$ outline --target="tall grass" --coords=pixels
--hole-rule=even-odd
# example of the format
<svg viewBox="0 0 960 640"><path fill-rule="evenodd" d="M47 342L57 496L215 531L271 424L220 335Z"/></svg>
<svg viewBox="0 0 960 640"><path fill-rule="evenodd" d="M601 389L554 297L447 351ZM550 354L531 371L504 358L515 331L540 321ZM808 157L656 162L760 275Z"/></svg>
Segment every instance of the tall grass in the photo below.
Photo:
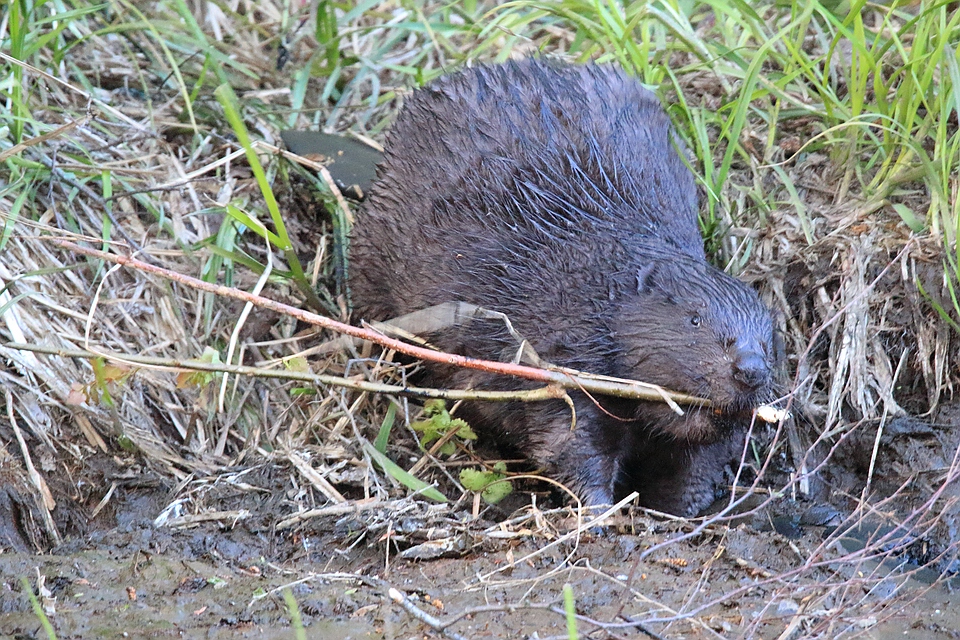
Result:
<svg viewBox="0 0 960 640"><path fill-rule="evenodd" d="M337 313L337 305L328 298L318 298L291 245L270 185L288 169L273 161L262 170L248 143L244 144L256 176L261 198L252 198L244 191L226 203L213 203L194 214L217 222L218 228L201 242L181 243L160 196L142 193L142 185L125 173L105 168L87 152L86 144L70 135L56 137L56 159L46 144L34 144L61 123L49 124L51 104L62 111L64 120L79 119L89 99L98 107L100 72L97 59L103 41L121 42L129 59L130 74L122 80L141 94L149 111L171 101L177 105L179 126L164 125L166 135L177 135L177 149L187 157L201 156L212 139L243 138L250 129L260 138L265 127L357 127L370 136L377 135L389 122L387 105L395 96L394 87L422 84L467 57L461 40L473 38L480 11L474 3L431 7L420 3L398 11L368 0L357 5L324 1L291 15L291 3L265 1L248 13L237 13L227 3L205 6L206 15L182 0L90 2L85 0L17 0L7 5L0 46L14 60L0 60L0 95L7 108L0 111L0 146L6 171L0 171L0 195L11 198L0 237L0 249L20 215L40 219L48 205L42 190L68 179L101 199L104 212L94 223L105 243L124 230L113 222L115 199L126 198L154 216L160 233L180 244L184 251L204 256L204 278L231 282L237 264L259 271L266 266L244 246L263 246L254 236L268 239L290 269L275 268L272 278L289 280L311 306ZM234 38L251 31L269 37L256 10L268 16L280 14L280 23L269 23L278 45L263 47L263 55L244 50ZM294 46L306 35L312 35L320 46L303 62L283 67L283 50ZM290 86L288 106L245 97L261 88L263 82ZM103 132L105 139L116 134L117 112L103 109L83 124ZM67 206L63 223L73 231L88 230L88 221L72 220L74 210ZM333 255L343 255L345 231L336 235ZM65 160L80 167L63 176L55 167ZM204 335L211 332L212 304L207 299ZM214 92L220 86L220 95L239 94L239 101L218 100ZM84 51L79 67L70 54ZM313 33L302 27L315 17ZM74 86L72 91L43 73ZM47 111L43 118L33 117L37 108ZM211 19L228 28L211 29ZM338 271L333 265L326 265L322 273ZM26 139L25 148L12 148ZM313 181L323 191L326 185Z"/></svg>
<svg viewBox="0 0 960 640"><path fill-rule="evenodd" d="M421 84L471 58L497 59L540 52L562 52L577 59L617 62L663 95L680 132L697 159L696 171L707 196L702 223L711 250L747 260L751 246L725 246L729 227L763 227L770 211L786 207L796 212L808 243L815 240L811 212L785 163L815 152L828 154L843 173L835 191L837 202L856 201L863 215L895 215L911 232L936 235L947 249L944 262L955 297L960 263L956 174L960 160L957 116L960 76L960 14L947 2L894 3L712 0L708 1L517 0L500 4L407 2L395 7L370 0L354 4L321 0L310 14L291 14L282 2L277 50L294 47L305 32L317 42L305 63L282 70L272 84L289 86L289 104L284 109L242 96L257 87L266 67L254 68L233 53L229 38L217 39L182 0L160 0L154 3L18 0L10 4L3 49L17 59L60 73L83 87L86 75L73 67L67 53L87 41L107 37L123 37L150 66L143 89L149 98L179 94L184 124L198 146L209 132L229 132L222 114L210 108L215 87L227 83L241 96L242 115L250 125L257 119L274 126L352 127L376 136L391 120L382 106L394 98L396 86ZM3 98L10 109L0 110L0 120L12 144L50 130L32 118L39 88L47 81L4 62ZM4 160L11 177L2 188L37 189L47 182L48 168L20 152ZM207 267L209 272L246 259L231 240ZM234 232L219 231L210 242L250 232L229 215L223 217ZM108 175L114 193L136 189L123 175ZM250 24L257 16L233 14L226 4L220 8L233 21ZM796 134L804 144L798 154L781 143ZM101 172L92 172L79 181L105 180ZM29 197L19 202L18 214L29 210ZM156 204L140 197L140 205L156 210ZM311 31L297 27L311 16ZM77 160L90 163L81 149L76 149ZM247 211L250 202L230 203Z"/></svg>
<svg viewBox="0 0 960 640"><path fill-rule="evenodd" d="M544 34L537 42L543 48L566 47L576 58L615 61L675 100L672 111L683 134L701 162L700 174L709 199L704 230L714 232L722 208L736 215L750 215L751 211L733 211L736 191L744 187L730 184L730 170L739 163L759 165L759 171L771 171L777 159L774 153L783 124L800 117L811 117L819 124L818 138L808 141L804 152L826 149L845 166L844 189L855 188L870 212L886 205L901 185L921 181L934 198L929 211L904 221L916 231L928 230L943 234L946 243L953 247L957 222L955 197L951 202L950 178L957 168L956 86L960 15L947 2L882 6L859 1L842 14L820 2L749 3L730 0L705 2L593 2L569 0L546 2L519 0L497 8L484 32L493 43L495 30L515 31L549 24L555 32L573 33L568 44ZM694 75L712 78L722 95L716 108L690 102L684 97L684 82ZM747 150L743 143L747 128L761 131L763 148ZM776 205L763 194L746 187L757 211Z"/></svg>

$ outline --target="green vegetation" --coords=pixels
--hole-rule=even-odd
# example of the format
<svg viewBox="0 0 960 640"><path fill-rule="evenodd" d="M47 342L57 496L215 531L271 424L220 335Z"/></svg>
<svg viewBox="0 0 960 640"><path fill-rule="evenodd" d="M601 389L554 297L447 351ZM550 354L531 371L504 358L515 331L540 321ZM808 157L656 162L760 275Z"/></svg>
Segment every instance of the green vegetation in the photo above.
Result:
<svg viewBox="0 0 960 640"><path fill-rule="evenodd" d="M39 621L45 633L48 640L56 640L57 636L43 606L29 581L26 577L21 577L20 582L24 592L29 600L32 610ZM38 590L46 591L45 597L49 597L49 591L44 587L38 587Z"/></svg>
<svg viewBox="0 0 960 640"><path fill-rule="evenodd" d="M484 500L491 504L497 504L513 491L513 486L507 479L505 462L496 462L492 470L465 469L461 470L459 479L464 488L470 491L479 492Z"/></svg>
<svg viewBox="0 0 960 640"><path fill-rule="evenodd" d="M430 448L430 444L441 439L445 440L439 447L436 452L442 455L452 455L457 448L453 438L459 438L463 440L477 440L476 434L464 420L457 418L452 418L445 406L445 400L435 399L425 402L423 413L424 419L412 423L411 428L420 433L421 445L424 449Z"/></svg>
<svg viewBox="0 0 960 640"><path fill-rule="evenodd" d="M808 242L813 242L809 213L784 166L796 155L818 151L828 153L842 171L836 201L858 195L864 214L887 208L901 217L911 231L937 233L953 251L948 260L956 276L957 204L951 181L960 160L956 121L960 79L956 48L960 38L960 15L947 3L875 5L861 1L844 8L818 3L751 3L731 1L696 3L519 2L495 12L492 24L509 31L552 26L570 40L569 51L580 59L614 60L675 100L671 109L680 130L702 165L698 168L707 196L704 229L718 247L726 211L733 218L726 222L750 227L765 223L768 211L784 205L795 207ZM918 192L931 195L916 212L902 202ZM754 175L750 182L733 179L731 171L750 166ZM689 89L691 81L712 86L696 100ZM759 188L771 174L784 189ZM537 40L542 49L560 45L559 37Z"/></svg>
<svg viewBox="0 0 960 640"><path fill-rule="evenodd" d="M563 587L564 613L565 611L568 639L571 640L577 640L579 637L577 629L575 601L572 584L566 583Z"/></svg>
<svg viewBox="0 0 960 640"><path fill-rule="evenodd" d="M448 501L446 497L435 488L406 471L394 462L384 454L380 452L370 443L364 443L364 451L385 473L407 488L437 502L443 503Z"/></svg>
<svg viewBox="0 0 960 640"><path fill-rule="evenodd" d="M286 588L282 592L283 599L290 619L290 624L294 632L294 638L297 640L306 640L307 636L302 620L299 607L295 597L290 589Z"/></svg>

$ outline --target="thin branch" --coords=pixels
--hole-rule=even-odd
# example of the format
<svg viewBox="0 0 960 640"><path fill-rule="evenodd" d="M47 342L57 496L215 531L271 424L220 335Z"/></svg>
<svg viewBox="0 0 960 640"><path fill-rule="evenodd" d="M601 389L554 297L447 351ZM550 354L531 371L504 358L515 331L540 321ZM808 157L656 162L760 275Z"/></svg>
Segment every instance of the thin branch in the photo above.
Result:
<svg viewBox="0 0 960 640"><path fill-rule="evenodd" d="M9 341L1 346L9 349L54 355L70 358L99 358L173 372L188 371L199 371L298 381L321 385L343 387L365 392L422 398L437 398L454 401L465 400L477 400L498 402L519 401L527 402L561 398L565 392L555 384L531 390L498 391L442 389L408 386L399 386L327 375L287 370L273 370L241 365L216 364L195 360L185 360L99 351L62 349Z"/></svg>
<svg viewBox="0 0 960 640"><path fill-rule="evenodd" d="M577 389L590 393L634 399L691 405L711 406L708 399L668 391L657 386L635 381L597 377L579 372L548 370L516 364L489 361L453 354L444 353L406 343L383 335L375 331L350 325L304 310L227 286L207 282L126 256L112 254L78 245L62 239L52 239L53 243L65 250L161 276L166 279L219 296L241 300L272 311L293 317L303 322L372 342L422 360L517 377L557 385L566 389Z"/></svg>

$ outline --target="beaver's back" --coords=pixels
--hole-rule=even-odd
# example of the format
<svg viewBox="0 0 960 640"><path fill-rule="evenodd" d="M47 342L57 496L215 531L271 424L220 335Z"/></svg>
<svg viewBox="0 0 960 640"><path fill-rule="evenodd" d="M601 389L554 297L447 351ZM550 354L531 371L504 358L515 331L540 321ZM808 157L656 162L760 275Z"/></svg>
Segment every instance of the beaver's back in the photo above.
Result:
<svg viewBox="0 0 960 640"><path fill-rule="evenodd" d="M555 298L570 298L569 278L575 279L583 294L577 304L612 295L614 290L630 283L630 245L652 239L698 260L705 257L697 223L696 193L691 174L676 151L670 124L655 96L621 71L605 66L561 66L542 61L527 60L467 70L441 79L414 93L407 101L388 137L385 158L353 233L351 284L357 319L383 319L464 296L481 285L505 294L501 279L518 280L503 271L527 270L537 290ZM466 298L484 306L490 301Z"/></svg>

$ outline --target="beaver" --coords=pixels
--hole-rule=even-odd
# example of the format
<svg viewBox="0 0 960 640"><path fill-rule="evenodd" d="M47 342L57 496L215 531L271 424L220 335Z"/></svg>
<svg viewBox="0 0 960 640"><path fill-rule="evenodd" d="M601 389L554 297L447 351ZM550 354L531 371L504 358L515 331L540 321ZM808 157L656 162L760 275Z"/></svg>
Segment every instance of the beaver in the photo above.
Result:
<svg viewBox="0 0 960 640"><path fill-rule="evenodd" d="M545 362L594 373L640 380L712 400L712 409L690 408L681 417L662 403L570 394L576 410L576 428L571 430L571 408L562 400L533 403L464 403L461 414L480 434L530 458L593 505L608 504L636 489L644 506L681 515L694 515L710 504L730 462L740 456L751 409L771 398L776 358L772 317L752 288L707 263L699 228L697 191L668 118L656 96L617 67L529 59L467 69L435 81L409 96L387 138L385 157L351 233L349 285L355 320L383 321L452 300L504 313ZM517 341L500 320L478 319L424 337L442 350L484 359L510 360L518 350ZM465 388L500 390L533 386L502 376L430 363L422 383Z"/></svg>

